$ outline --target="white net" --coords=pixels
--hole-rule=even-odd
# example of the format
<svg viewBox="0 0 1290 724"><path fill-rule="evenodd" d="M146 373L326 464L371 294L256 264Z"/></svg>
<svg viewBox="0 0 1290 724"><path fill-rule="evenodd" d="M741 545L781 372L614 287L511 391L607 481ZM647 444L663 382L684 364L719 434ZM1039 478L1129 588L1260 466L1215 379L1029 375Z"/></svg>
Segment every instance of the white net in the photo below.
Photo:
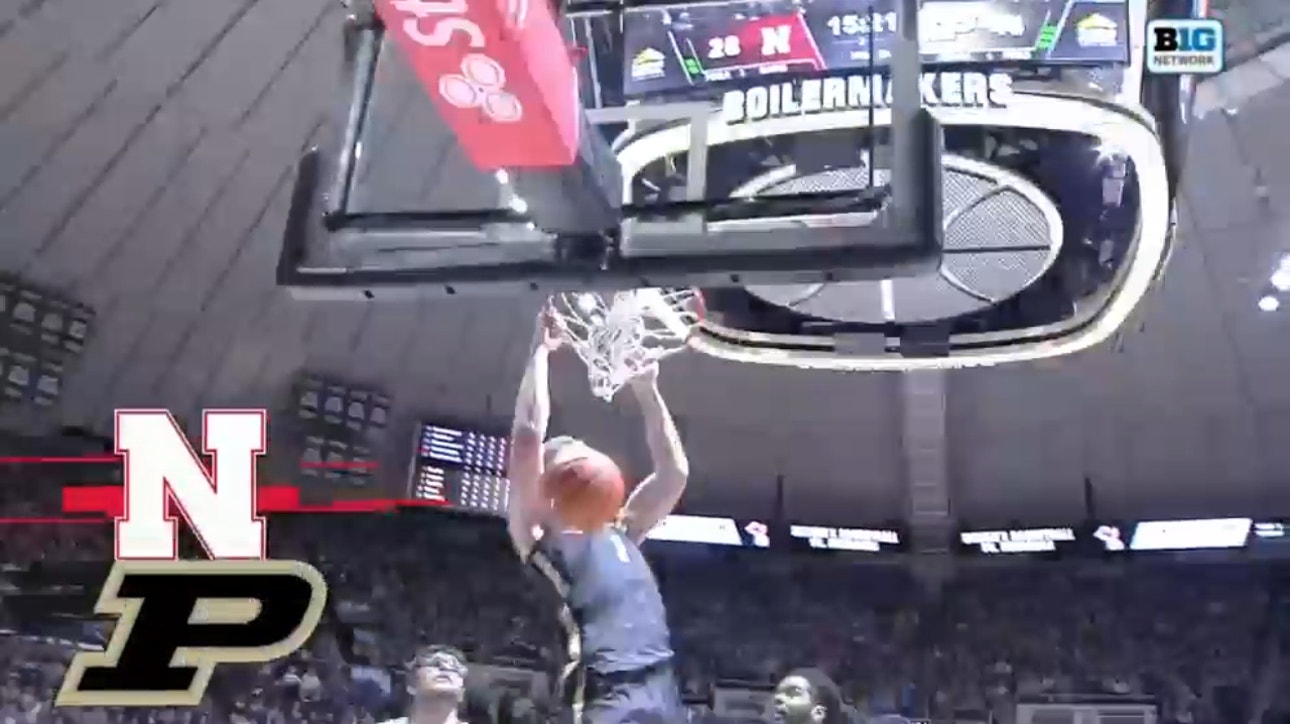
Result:
<svg viewBox="0 0 1290 724"><path fill-rule="evenodd" d="M565 341L586 364L593 394L607 402L621 387L652 363L685 348L691 330L703 316L701 293L691 288L646 288L604 295L584 292L557 294L550 299L551 311L560 325Z"/></svg>

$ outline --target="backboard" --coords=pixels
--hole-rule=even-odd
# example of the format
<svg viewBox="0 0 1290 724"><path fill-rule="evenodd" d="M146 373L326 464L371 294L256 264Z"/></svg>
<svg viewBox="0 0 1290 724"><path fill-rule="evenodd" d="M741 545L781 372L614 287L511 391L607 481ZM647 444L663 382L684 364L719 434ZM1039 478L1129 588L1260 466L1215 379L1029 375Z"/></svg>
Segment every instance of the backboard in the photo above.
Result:
<svg viewBox="0 0 1290 724"><path fill-rule="evenodd" d="M688 343L704 353L748 362L830 369L904 369L986 364L1067 354L1107 338L1125 321L1160 271L1170 243L1173 196L1181 166L1190 81L1144 75L1141 27L1158 14L1186 14L1188 0L876 0L862 8L850 0L683 0L637 4L573 2L556 9L537 0L470 4L483 34L451 31L455 50L438 56L440 19L460 16L462 0L381 0L356 15L346 37L349 65L336 138L302 160L278 278L297 293L378 298L396 294L518 293L670 287L701 288L708 313Z"/></svg>
<svg viewBox="0 0 1290 724"><path fill-rule="evenodd" d="M381 0L356 10L347 31L345 110L334 139L303 159L279 274L284 286L327 294L454 293L476 290L512 291L802 281L903 276L936 267L940 245L939 125L920 102L918 42L885 39L883 55L847 60L854 77L815 78L803 102L864 108L866 131L801 143L787 136L767 139L740 127L742 122L789 111L799 90L758 84L767 70L742 78L736 65L701 80L692 74L661 85L652 74L683 72L676 55L658 61L659 28L683 25L668 6L566 6L558 12L543 0L510 0L497 6L421 0ZM828 156L844 159L883 156L896 160L886 184L763 193L747 184L777 160L829 166ZM797 62L809 41L787 2L789 23L766 21L725 37L718 53L731 62L746 42L760 55L783 56L780 78L791 86L798 69L826 70L816 52L807 64ZM872 20L874 32L905 10L917 21L913 0ZM747 10L773 19L766 2L747 2Z"/></svg>

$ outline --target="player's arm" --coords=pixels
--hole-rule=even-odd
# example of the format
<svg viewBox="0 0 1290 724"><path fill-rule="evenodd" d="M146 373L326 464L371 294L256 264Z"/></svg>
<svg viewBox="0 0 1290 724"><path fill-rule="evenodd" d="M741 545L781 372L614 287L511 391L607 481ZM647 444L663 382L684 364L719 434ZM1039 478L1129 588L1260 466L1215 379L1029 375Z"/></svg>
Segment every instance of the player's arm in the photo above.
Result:
<svg viewBox="0 0 1290 724"><path fill-rule="evenodd" d="M510 486L507 516L508 532L517 551L522 558L527 558L536 540L535 528L542 520L542 499L538 488L543 469L543 449L550 413L549 378L549 354L559 346L560 339L545 311L538 322L532 351L517 396L510 441L508 471Z"/></svg>
<svg viewBox="0 0 1290 724"><path fill-rule="evenodd" d="M638 543L644 539L647 533L674 509L686 486L689 474L689 464L680 437L657 384L657 367L631 382L631 386L641 410L654 471L635 488L624 506L623 517L624 531L629 538Z"/></svg>

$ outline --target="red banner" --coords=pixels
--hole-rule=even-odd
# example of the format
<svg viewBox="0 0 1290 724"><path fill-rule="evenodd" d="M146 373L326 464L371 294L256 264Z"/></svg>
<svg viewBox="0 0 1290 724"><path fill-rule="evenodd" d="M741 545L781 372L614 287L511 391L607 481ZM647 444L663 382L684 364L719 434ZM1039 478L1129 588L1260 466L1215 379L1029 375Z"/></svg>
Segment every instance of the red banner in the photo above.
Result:
<svg viewBox="0 0 1290 724"><path fill-rule="evenodd" d="M559 21L548 0L377 0L375 5L385 25L387 35L395 42L471 161L482 170L561 167L571 164L577 156L579 140L579 104L576 70L559 27Z"/></svg>

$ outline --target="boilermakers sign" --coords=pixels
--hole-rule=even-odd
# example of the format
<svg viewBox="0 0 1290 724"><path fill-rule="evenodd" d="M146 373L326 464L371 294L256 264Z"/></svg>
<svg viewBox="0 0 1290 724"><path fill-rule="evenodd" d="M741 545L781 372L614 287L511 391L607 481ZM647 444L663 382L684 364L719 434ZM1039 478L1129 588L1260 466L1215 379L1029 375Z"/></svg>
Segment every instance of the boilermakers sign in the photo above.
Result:
<svg viewBox="0 0 1290 724"><path fill-rule="evenodd" d="M851 110L889 107L892 102L892 86L890 78L880 74L801 79L797 81L728 91L723 97L722 118L726 123L736 123L795 115ZM921 74L919 87L922 106L984 108L1005 107L1011 102L1013 95L1013 77L1003 73L959 72L930 72Z"/></svg>

